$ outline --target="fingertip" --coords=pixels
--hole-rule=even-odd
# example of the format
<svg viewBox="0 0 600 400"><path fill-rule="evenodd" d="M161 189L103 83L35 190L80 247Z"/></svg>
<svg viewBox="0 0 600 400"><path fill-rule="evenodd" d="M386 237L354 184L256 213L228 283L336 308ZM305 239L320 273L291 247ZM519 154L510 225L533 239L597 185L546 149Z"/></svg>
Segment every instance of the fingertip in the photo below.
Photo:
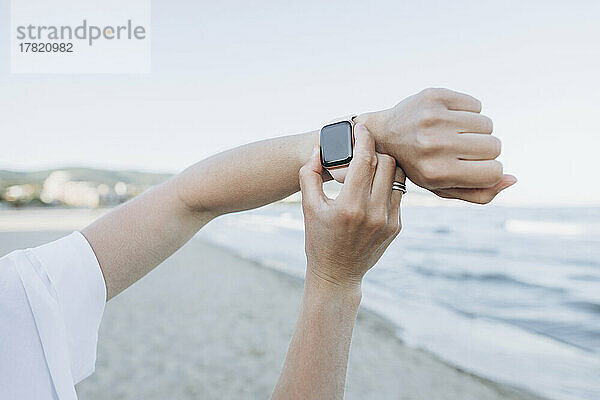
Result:
<svg viewBox="0 0 600 400"><path fill-rule="evenodd" d="M313 151L311 159L314 162L319 161L320 164L320 146L315 146L313 150Z"/></svg>
<svg viewBox="0 0 600 400"><path fill-rule="evenodd" d="M321 166L320 159L320 147L315 147L310 157L301 167L299 171L299 175L301 180L308 175L315 173L320 173L317 168Z"/></svg>
<svg viewBox="0 0 600 400"><path fill-rule="evenodd" d="M303 182L306 178L307 173L307 164L304 164L299 170L298 175L300 184L302 187Z"/></svg>
<svg viewBox="0 0 600 400"><path fill-rule="evenodd" d="M355 152L362 152L375 153L375 142L374 138L369 130L362 124L356 124L354 128L354 134Z"/></svg>
<svg viewBox="0 0 600 400"><path fill-rule="evenodd" d="M354 127L354 131L355 137L358 132L358 137L365 139L366 138L367 139L371 136L371 132L367 129L365 125L361 123L357 123Z"/></svg>
<svg viewBox="0 0 600 400"><path fill-rule="evenodd" d="M506 189L512 186L518 181L516 177L514 175L506 174L505 174L499 184L499 191L505 190Z"/></svg>
<svg viewBox="0 0 600 400"><path fill-rule="evenodd" d="M320 146L315 146L313 150L313 152L310 158L307 163L308 164L310 165L312 170L316 172L321 173L322 172L321 155L321 151Z"/></svg>

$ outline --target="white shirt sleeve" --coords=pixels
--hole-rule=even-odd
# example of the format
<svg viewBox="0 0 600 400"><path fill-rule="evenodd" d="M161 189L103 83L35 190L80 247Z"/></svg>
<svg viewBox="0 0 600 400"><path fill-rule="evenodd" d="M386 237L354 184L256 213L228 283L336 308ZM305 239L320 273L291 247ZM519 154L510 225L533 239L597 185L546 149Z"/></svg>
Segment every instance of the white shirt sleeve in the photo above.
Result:
<svg viewBox="0 0 600 400"><path fill-rule="evenodd" d="M93 373L96 359L97 335L106 299L106 288L100 267L91 247L81 233L75 232L70 235L51 243L36 248L13 252L0 260L0 379L1 397L20 399L49 399L68 400L77 398L74 385Z"/></svg>

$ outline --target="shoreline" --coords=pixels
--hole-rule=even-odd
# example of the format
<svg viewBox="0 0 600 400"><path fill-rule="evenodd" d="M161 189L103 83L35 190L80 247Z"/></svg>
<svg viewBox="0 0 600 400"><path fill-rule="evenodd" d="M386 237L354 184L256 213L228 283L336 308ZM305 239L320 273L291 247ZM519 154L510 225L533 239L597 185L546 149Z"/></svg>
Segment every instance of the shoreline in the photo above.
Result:
<svg viewBox="0 0 600 400"><path fill-rule="evenodd" d="M542 400L549 400L549 399L523 388L518 387L505 383L499 382L480 376L475 373L468 371L442 359L435 354L425 349L410 347L405 344L401 337L397 336L397 329L400 327L383 315L365 305L361 304L359 310L356 324L359 321L364 324L369 324L372 328L385 333L398 342L398 345L432 358L434 361L454 370L458 373L469 377L491 387L507 399ZM224 246L210 242L200 238L193 238L207 245L229 254L251 264L255 267L277 275L283 279L289 280L300 287L300 291L303 287L304 279L286 270L264 264L256 260L230 250ZM351 348L350 358L352 355L352 350Z"/></svg>

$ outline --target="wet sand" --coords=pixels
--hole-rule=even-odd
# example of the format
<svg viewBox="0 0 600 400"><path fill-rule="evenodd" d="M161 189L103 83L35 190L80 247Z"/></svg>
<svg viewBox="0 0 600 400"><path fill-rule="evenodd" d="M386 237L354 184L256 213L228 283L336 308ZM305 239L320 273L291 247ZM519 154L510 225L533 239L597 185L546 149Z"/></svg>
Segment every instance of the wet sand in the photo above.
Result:
<svg viewBox="0 0 600 400"><path fill-rule="evenodd" d="M239 257L198 239L194 239L186 246L143 279L107 304L100 334L96 372L76 387L80 399L268 399L277 380L297 316L301 297L302 282ZM404 346L394 335L394 327L374 314L361 309L357 323L352 344L348 372L346 399L462 399L539 399L533 395L465 373L439 360L431 354ZM1 232L0 237L0 256L14 249L36 245L60 237L61 232Z"/></svg>

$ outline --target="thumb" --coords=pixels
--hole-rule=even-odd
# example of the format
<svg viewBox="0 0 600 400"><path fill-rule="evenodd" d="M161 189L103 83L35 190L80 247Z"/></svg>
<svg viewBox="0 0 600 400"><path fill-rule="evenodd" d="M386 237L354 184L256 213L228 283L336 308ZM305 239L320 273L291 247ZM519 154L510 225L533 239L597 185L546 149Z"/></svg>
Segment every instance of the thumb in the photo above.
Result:
<svg viewBox="0 0 600 400"><path fill-rule="evenodd" d="M301 167L299 174L303 206L307 206L313 208L324 202L326 197L323 191L322 167L320 157L319 148L317 147L308 161Z"/></svg>

